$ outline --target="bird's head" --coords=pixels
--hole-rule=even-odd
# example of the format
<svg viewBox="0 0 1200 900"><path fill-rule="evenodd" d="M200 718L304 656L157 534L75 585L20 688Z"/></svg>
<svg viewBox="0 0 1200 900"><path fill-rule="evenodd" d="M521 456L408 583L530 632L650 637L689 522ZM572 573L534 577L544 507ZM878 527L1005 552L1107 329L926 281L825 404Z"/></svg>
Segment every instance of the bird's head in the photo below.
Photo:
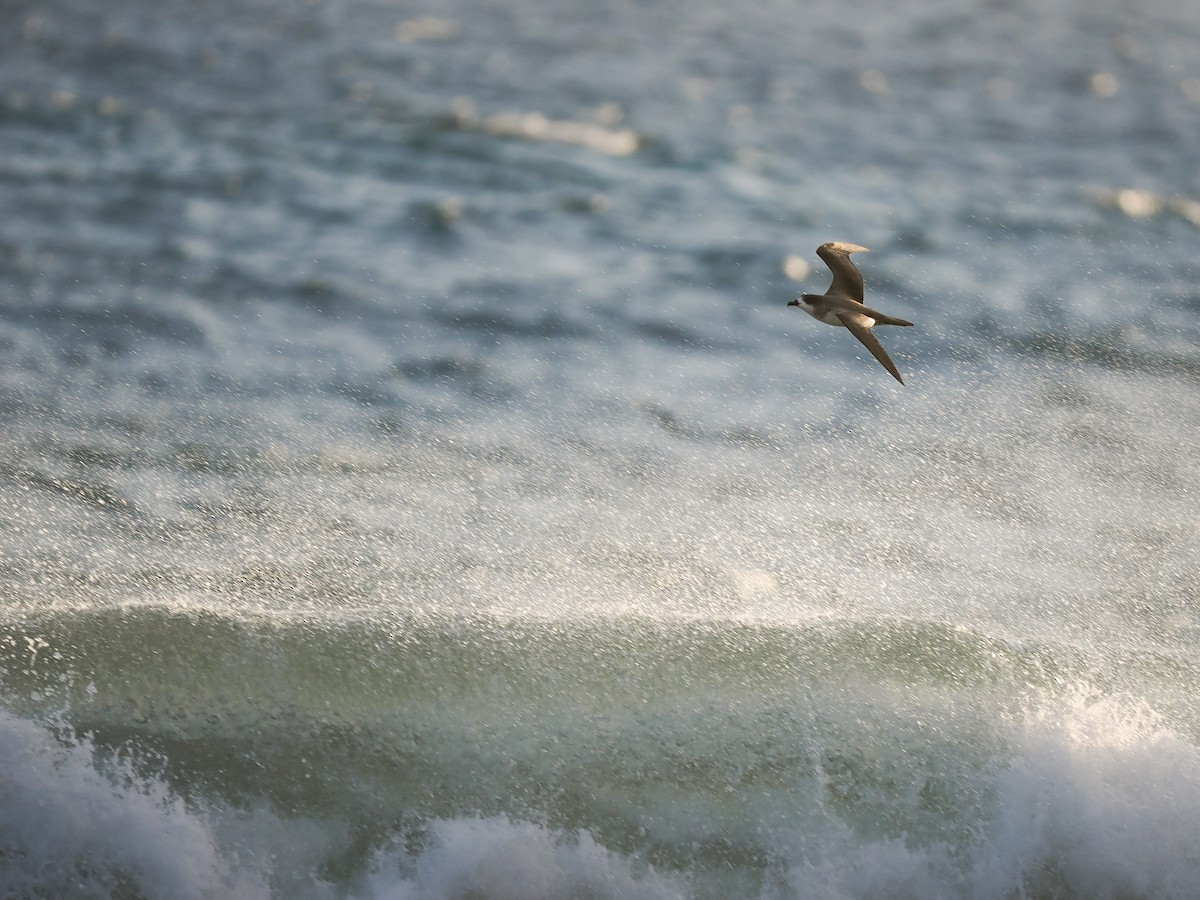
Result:
<svg viewBox="0 0 1200 900"><path fill-rule="evenodd" d="M791 300L788 304L789 307L793 306L800 307L810 307L815 299L814 295L806 294L802 294L801 296L795 299Z"/></svg>

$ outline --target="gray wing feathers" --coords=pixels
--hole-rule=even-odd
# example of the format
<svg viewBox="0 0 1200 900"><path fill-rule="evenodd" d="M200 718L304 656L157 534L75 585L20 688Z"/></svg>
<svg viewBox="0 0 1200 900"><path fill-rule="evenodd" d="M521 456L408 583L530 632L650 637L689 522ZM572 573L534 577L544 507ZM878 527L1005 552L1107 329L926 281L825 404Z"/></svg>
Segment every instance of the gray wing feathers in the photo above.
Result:
<svg viewBox="0 0 1200 900"><path fill-rule="evenodd" d="M816 252L833 273L833 280L827 293L844 296L857 302L862 303L864 289L862 276L849 257L850 252L865 251L865 248L832 242L820 246ZM844 249L848 247L855 247L854 251Z"/></svg>

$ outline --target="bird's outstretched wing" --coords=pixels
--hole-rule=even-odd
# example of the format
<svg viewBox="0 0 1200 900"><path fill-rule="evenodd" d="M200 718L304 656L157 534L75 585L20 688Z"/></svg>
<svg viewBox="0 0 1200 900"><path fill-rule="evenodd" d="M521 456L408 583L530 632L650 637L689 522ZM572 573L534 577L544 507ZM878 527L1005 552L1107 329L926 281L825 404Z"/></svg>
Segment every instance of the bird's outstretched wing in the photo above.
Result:
<svg viewBox="0 0 1200 900"><path fill-rule="evenodd" d="M895 365L883 347L870 330L858 324L850 315L838 313L837 317L843 324L872 354L895 379L903 385L903 380Z"/></svg>
<svg viewBox="0 0 1200 900"><path fill-rule="evenodd" d="M833 274L833 280L827 293L846 297L859 303L863 303L863 278L849 257L850 252L869 252L866 247L844 242L829 242L820 246L816 252L827 265Z"/></svg>

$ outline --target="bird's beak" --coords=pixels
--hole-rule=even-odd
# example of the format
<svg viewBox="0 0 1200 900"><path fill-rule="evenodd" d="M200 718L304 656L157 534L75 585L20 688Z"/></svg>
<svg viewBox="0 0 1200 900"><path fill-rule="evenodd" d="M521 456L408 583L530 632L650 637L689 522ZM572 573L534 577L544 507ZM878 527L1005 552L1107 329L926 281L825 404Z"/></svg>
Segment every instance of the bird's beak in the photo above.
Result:
<svg viewBox="0 0 1200 900"><path fill-rule="evenodd" d="M790 301L787 305L789 306L801 306L800 301L798 298Z"/></svg>

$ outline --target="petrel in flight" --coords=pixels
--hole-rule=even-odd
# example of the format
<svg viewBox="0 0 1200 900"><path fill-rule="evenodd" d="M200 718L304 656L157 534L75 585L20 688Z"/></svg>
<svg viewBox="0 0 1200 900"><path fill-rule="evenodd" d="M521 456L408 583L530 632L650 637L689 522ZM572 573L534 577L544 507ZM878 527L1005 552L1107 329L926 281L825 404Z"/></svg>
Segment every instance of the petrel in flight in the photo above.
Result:
<svg viewBox="0 0 1200 900"><path fill-rule="evenodd" d="M877 325L913 326L913 323L881 313L863 305L863 279L849 255L855 252L869 252L867 248L847 242L827 242L815 251L833 272L832 284L824 295L805 294L789 302L788 306L798 306L823 323L848 329L871 353L896 380L903 384L903 379L890 357L870 330Z"/></svg>

